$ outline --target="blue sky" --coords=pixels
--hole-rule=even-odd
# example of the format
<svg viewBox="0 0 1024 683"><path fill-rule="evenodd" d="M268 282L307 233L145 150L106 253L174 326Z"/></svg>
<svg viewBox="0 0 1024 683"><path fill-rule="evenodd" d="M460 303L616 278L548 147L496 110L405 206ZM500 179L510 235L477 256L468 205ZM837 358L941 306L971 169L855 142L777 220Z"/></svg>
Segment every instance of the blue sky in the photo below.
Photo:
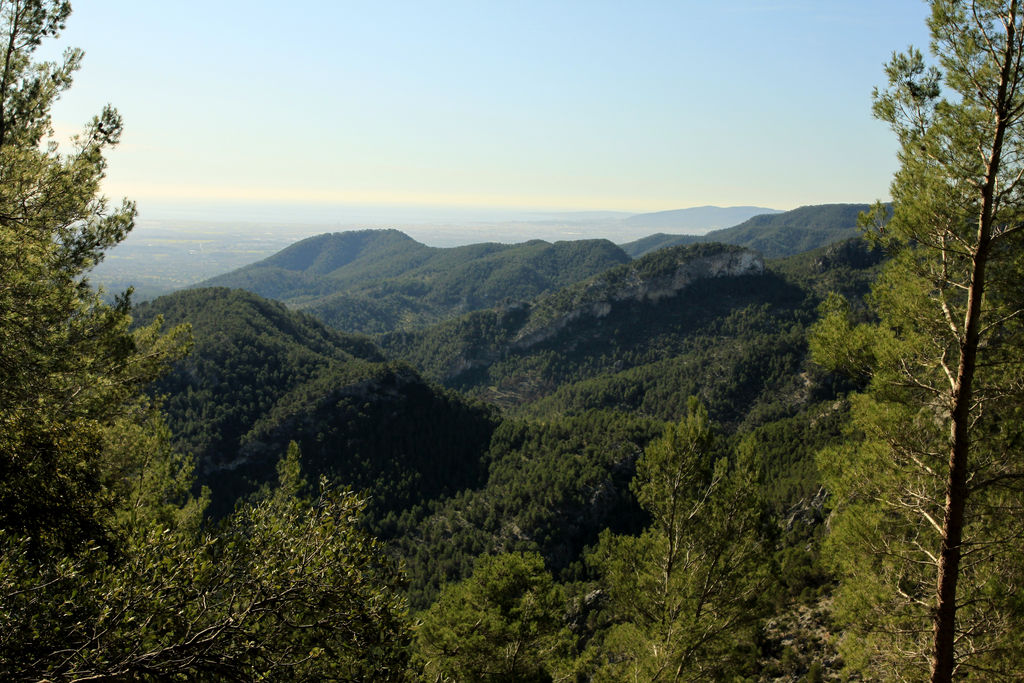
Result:
<svg viewBox="0 0 1024 683"><path fill-rule="evenodd" d="M895 141L885 125L870 118L871 87L883 84L883 64L894 50L927 43L924 23L927 7L917 0L703 1L541 2L313 1L282 2L81 0L60 43L85 49L85 65L54 114L58 135L70 135L108 101L118 107L127 124L122 146L112 154L106 191L138 200L144 218L186 206L221 213L234 206L319 207L326 214L338 206L471 209L656 211L701 205L754 205L785 209L828 202L865 202L885 197L895 162Z"/></svg>

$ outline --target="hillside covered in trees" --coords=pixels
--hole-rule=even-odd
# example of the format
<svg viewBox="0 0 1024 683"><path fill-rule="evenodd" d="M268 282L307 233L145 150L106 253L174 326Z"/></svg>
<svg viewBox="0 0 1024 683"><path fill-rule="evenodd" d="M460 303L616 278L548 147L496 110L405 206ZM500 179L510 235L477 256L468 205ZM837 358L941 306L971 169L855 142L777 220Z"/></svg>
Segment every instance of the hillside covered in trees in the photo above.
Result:
<svg viewBox="0 0 1024 683"><path fill-rule="evenodd" d="M630 260L624 252L606 239L549 243L538 240L517 245L477 244L451 248L428 247L395 230L367 230L321 235L305 239L271 257L200 284L241 288L278 300L307 311L334 327L348 331L370 333L421 327L460 313L490 307L508 299L523 300L563 286Z"/></svg>
<svg viewBox="0 0 1024 683"><path fill-rule="evenodd" d="M940 71L914 51L893 57L890 88L876 92L875 113L895 129L903 149L891 206L829 205L761 216L693 242L659 234L621 248L605 240L430 248L395 230L339 232L305 239L263 261L136 307L127 293L108 304L89 282L89 271L133 226L135 205L110 206L98 197L107 152L120 141L121 120L110 107L88 125L71 153L46 144L52 103L70 84L81 55L71 50L58 62L34 62L35 49L62 30L71 8L64 2L2 3L6 50L0 84L0 677L6 680L627 681L1019 680L1024 628L1020 544L1024 531L1021 378L1024 374L1019 150L1024 136L1024 22L1017 2L965 3L934 0L931 25Z"/></svg>

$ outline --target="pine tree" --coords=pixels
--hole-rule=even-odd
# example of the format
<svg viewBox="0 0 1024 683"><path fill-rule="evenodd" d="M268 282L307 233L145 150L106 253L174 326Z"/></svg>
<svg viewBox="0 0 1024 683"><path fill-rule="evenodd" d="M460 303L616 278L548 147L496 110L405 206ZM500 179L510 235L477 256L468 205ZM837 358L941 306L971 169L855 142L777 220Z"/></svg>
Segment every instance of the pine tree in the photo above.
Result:
<svg viewBox="0 0 1024 683"><path fill-rule="evenodd" d="M677 424L669 427L664 437L649 446L638 464L632 488L640 504L651 516L651 525L638 537L604 535L593 559L602 574L610 599L611 626L602 638L596 639L585 656L597 664L597 680L673 681L723 679L734 673L732 660L743 642L752 642L752 628L762 614L770 582L769 558L760 534L761 507L748 463L752 453L744 452L731 463L718 444L705 408L691 397L687 415Z"/></svg>
<svg viewBox="0 0 1024 683"><path fill-rule="evenodd" d="M132 227L135 208L129 201L112 210L98 192L105 170L104 151L119 142L121 119L109 106L73 140L73 150L63 155L51 140L50 109L81 63L81 51L69 50L61 63L32 62L33 53L43 40L58 35L70 11L69 3L37 0L0 1L0 255L0 528L31 537L34 547L72 547L105 534L104 510L114 494L115 482L102 457L105 430L130 414L144 415L146 406L138 390L185 348L184 329L163 337L157 333L159 323L133 333L127 295L114 306L106 306L85 277L107 249L122 240Z"/></svg>
<svg viewBox="0 0 1024 683"><path fill-rule="evenodd" d="M852 628L845 652L849 662L878 676L945 681L972 671L990 677L1014 675L1013 650L1019 653L1023 598L1018 557L1024 527L1021 392L1024 373L1022 310L1024 199L1024 25L1018 0L932 0L929 24L936 65L930 67L917 49L895 55L887 68L889 88L876 92L874 112L898 133L901 166L892 183L893 220L868 234L893 256L889 267L874 286L870 302L877 324L854 326L843 303L832 300L814 341L816 356L828 365L857 372L869 383L866 392L853 398L855 434L848 444L822 459L838 504L830 547L843 577L838 608Z"/></svg>
<svg viewBox="0 0 1024 683"><path fill-rule="evenodd" d="M380 545L358 527L365 501L322 484L319 495L306 499L296 446L281 464L279 488L237 510L219 526L203 523L204 496L192 496L192 463L173 448L168 430L143 388L189 347L187 327L160 334L160 321L133 331L127 294L109 307L87 281L89 270L131 230L136 207L128 202L113 210L98 193L105 168L104 152L119 141L122 121L111 107L93 120L65 154L51 141L50 108L81 62L81 51L69 50L60 64L31 61L41 42L58 34L70 14L70 4L54 0L0 0L0 680L405 680L408 632L404 603L394 590L400 576Z"/></svg>
<svg viewBox="0 0 1024 683"><path fill-rule="evenodd" d="M508 553L479 558L471 576L462 582L446 587L435 604L424 614L422 623L417 632L417 655L425 680L470 681L549 681L568 652L570 637L562 622L566 599L546 569L542 558L536 553Z"/></svg>

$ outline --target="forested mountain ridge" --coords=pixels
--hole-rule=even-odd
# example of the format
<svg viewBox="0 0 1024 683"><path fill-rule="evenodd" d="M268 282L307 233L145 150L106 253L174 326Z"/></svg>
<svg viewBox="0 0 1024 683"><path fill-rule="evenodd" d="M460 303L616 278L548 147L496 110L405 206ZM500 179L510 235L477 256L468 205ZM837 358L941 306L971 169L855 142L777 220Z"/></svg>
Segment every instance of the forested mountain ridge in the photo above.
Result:
<svg viewBox="0 0 1024 683"><path fill-rule="evenodd" d="M156 390L167 395L166 407L175 437L191 451L199 455L199 470L208 470L230 462L224 446L241 438L262 413L270 410L278 395L286 393L312 380L327 368L346 368L357 376L385 358L372 342L331 330L308 315L292 312L281 304L241 290L215 288L177 292L136 307L136 319L144 323L160 315L170 324L190 323L196 345L188 357L178 362L174 373L162 379Z"/></svg>
<svg viewBox="0 0 1024 683"><path fill-rule="evenodd" d="M262 296L284 301L302 297L318 296L331 291L336 287L352 287L370 279L382 279L399 275L420 265L431 257L434 249L423 245L397 230L362 230L339 233L326 233L304 239L261 261L203 282L197 287L222 286L246 289Z"/></svg>
<svg viewBox="0 0 1024 683"><path fill-rule="evenodd" d="M379 332L413 328L440 321L457 314L492 306L504 300L525 300L590 276L630 260L623 251L607 240L586 240L550 243L538 240L513 245L483 243L451 248L428 247L396 230L367 230L320 235L303 240L267 259L208 281L202 285L239 287L308 311L335 328L355 332Z"/></svg>
<svg viewBox="0 0 1024 683"><path fill-rule="evenodd" d="M753 252L725 245L703 244L662 250L525 303L515 303L467 315L418 332L401 332L380 336L380 342L389 354L409 361L435 379L456 384L464 373L482 368L507 358L510 353L526 352L558 335L569 328L605 318L614 308L649 303L676 296L697 281L761 273L764 269L763 259Z"/></svg>
<svg viewBox="0 0 1024 683"><path fill-rule="evenodd" d="M631 530L643 525L643 516L627 490L638 457L665 425L685 413L687 396L699 396L730 438L758 445L757 473L767 503L785 522L794 539L804 538L821 523L820 476L813 460L817 451L836 438L847 411L836 396L846 388L809 362L806 336L819 304L830 291L842 291L854 300L864 295L884 256L859 241L850 241L767 264L749 250L719 245L674 248L650 256L643 268L650 279L623 276L628 266L546 297L569 303L560 313L578 312L554 334L516 349L517 335L531 317L527 307L478 312L422 332L421 361L436 371L448 365L431 361L431 348L449 362L448 348L492 349L492 359L478 353L475 367L463 357L445 383L503 405L511 415L493 435L488 453L489 473L486 484L433 506L427 516L396 518L395 542L408 562L414 605L431 601L442 583L468 574L475 554L513 550L539 552L550 568L567 581L585 575L580 554L603 529ZM783 559L794 591L819 581L805 551L795 551ZM707 258L725 268L715 277L675 277L709 268ZM672 295L667 288L646 285L676 281L687 283ZM546 308L543 319L559 319Z"/></svg>
<svg viewBox="0 0 1024 683"><path fill-rule="evenodd" d="M167 322L189 321L196 347L154 386L154 391L165 396L164 409L178 444L196 458L199 482L212 487L214 511L229 511L236 499L273 478L275 461L293 440L303 448L303 460L311 474L328 473L339 482L374 493L375 506L399 510L425 497L441 496L473 484L479 475L479 455L484 449L494 422L486 409L471 406L455 396L427 385L411 368L387 362L369 338L339 333L307 315L243 290L208 288L176 292L138 307L137 318L144 321L161 314Z"/></svg>
<svg viewBox="0 0 1024 683"><path fill-rule="evenodd" d="M779 257L807 251L855 235L858 214L868 206L839 204L805 207L789 212L758 215L739 225L700 236L658 234L618 247L606 240L585 240L550 243L538 240L517 244L481 243L451 248L427 247L397 230L361 230L314 236L301 241L264 260L211 279L198 286L224 286L242 288L308 312L338 330L375 334L422 329L470 312L503 305L509 308L595 276L665 247L708 242L739 245L759 252L766 257Z"/></svg>
<svg viewBox="0 0 1024 683"><path fill-rule="evenodd" d="M538 319L556 323L551 334L519 336L532 317L528 305L480 312L416 333L382 337L388 353L414 348L425 372L456 372L436 375L451 386L502 405L520 420L507 419L491 440L488 483L432 508L427 517L399 519L395 537L409 566L415 603L432 599L442 582L467 573L476 553L511 549L540 552L551 568L565 578L579 576L581 548L593 543L602 528L635 529L644 519L626 490L639 455L664 425L685 413L687 396L699 396L727 435L754 440L762 454L757 465L766 497L776 513L799 516L798 537L820 521L821 510L810 505L820 488L814 453L836 436L844 413L833 379L809 363L806 333L828 291L843 291L853 299L863 296L884 255L855 240L767 264L751 251L719 244L672 248L540 299L561 302L563 307L538 305ZM790 557L793 586L800 590L808 570L806 554ZM410 346L392 345L399 338Z"/></svg>
<svg viewBox="0 0 1024 683"><path fill-rule="evenodd" d="M833 292L841 292L854 302L862 299L885 257L881 251L870 249L862 240L850 240L784 259L769 261L761 272L693 283L680 297L621 309L601 320L599 328L580 333L580 342L551 345L515 362L497 364L467 388L486 397L523 381L514 368L533 368L553 390L521 403L523 413L538 417L550 414L579 414L588 410L612 408L672 421L684 410L685 396L698 395L716 420L732 429L752 427L793 414L807 404L833 394L832 379L809 361L806 337L809 326L817 319L817 308Z"/></svg>
<svg viewBox="0 0 1024 683"><path fill-rule="evenodd" d="M661 233L620 245L626 253L635 258L665 247L703 242L715 242L738 245L758 251L766 258L778 258L812 250L832 243L849 239L857 234L858 218L861 212L867 211L871 206L864 204L828 204L807 206L784 212L756 215L739 224L702 235L670 234Z"/></svg>

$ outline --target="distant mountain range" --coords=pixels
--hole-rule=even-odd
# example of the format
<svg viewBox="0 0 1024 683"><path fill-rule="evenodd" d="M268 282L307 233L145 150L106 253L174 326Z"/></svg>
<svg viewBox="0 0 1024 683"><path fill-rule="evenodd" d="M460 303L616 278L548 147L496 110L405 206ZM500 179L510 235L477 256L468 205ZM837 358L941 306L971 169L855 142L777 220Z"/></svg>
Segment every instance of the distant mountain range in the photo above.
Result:
<svg viewBox="0 0 1024 683"><path fill-rule="evenodd" d="M537 240L514 245L484 243L452 248L427 247L397 230L368 230L318 235L299 242L262 261L206 281L199 286L239 287L309 312L333 327L352 332L374 333L418 327L440 321L459 314L492 306L507 300L525 300L630 261L628 254L608 240L581 240L550 243Z"/></svg>
<svg viewBox="0 0 1024 683"><path fill-rule="evenodd" d="M667 234L661 233L619 245L634 259L661 248L699 242L717 242L747 247L757 251L767 258L775 258L793 255L856 236L859 214L871 208L866 204L829 204L802 207L789 211L758 215L750 217L732 227L713 231L700 236L691 234Z"/></svg>
<svg viewBox="0 0 1024 683"><path fill-rule="evenodd" d="M494 302L488 297L510 279L498 272L520 267L530 260L523 247L538 253L560 242L601 241L619 244L624 251L611 258L618 263L662 247L708 240L754 248L770 259L809 249L855 234L856 214L868 205L843 204L804 207L787 213L764 207L699 207L641 214L614 212L572 212L521 214L504 222L393 225L390 230L340 227L346 244L333 244L323 235L298 247L296 241L314 234L315 226L197 224L144 223L90 273L90 279L114 294L132 285L138 301L189 286L221 285L246 288L295 306L314 307L311 300L344 290L349 297L355 284L364 290L370 281L393 278L433 281L439 272L449 294L461 289L469 295L461 308L427 297L428 305L394 305L392 293L375 291L357 307L368 310L383 297L389 310L401 312L404 327L433 323L451 313L474 309L473 299L483 292L484 306ZM352 302L339 301L316 312L333 326L375 332L393 328L396 322L351 321ZM483 259L472 268L496 271L497 278L482 288L476 275L449 269L474 259ZM321 247L324 252L315 265L311 260L307 279L294 271L307 269L280 263ZM526 290L503 295L522 299L568 281L564 279L527 286ZM311 291L310 279L322 277L331 291ZM345 253L357 254L341 271L334 259ZM539 267L539 281L549 280L551 274ZM261 267L247 270L262 258ZM269 271L278 266L289 273Z"/></svg>
<svg viewBox="0 0 1024 683"><path fill-rule="evenodd" d="M712 230L725 228L736 225L755 216L782 213L778 210L763 207L749 206L719 207L715 206L701 206L682 209L639 214L623 219L621 223L631 228L638 228L681 231L686 234L702 235Z"/></svg>
<svg viewBox="0 0 1024 683"><path fill-rule="evenodd" d="M701 235L656 234L618 247L609 240L530 241L517 244L482 243L450 248L429 247L396 230L363 230L318 235L304 239L261 261L208 280L197 286L238 287L308 312L330 326L344 331L372 334L418 329L470 312L510 303L527 301L591 277L661 249L700 242L715 242L748 248L770 259L803 252L856 235L857 216L867 205L843 204L805 207L787 212L756 215L733 227ZM757 207L699 208L634 216L624 220L666 225L743 215L763 210Z"/></svg>

